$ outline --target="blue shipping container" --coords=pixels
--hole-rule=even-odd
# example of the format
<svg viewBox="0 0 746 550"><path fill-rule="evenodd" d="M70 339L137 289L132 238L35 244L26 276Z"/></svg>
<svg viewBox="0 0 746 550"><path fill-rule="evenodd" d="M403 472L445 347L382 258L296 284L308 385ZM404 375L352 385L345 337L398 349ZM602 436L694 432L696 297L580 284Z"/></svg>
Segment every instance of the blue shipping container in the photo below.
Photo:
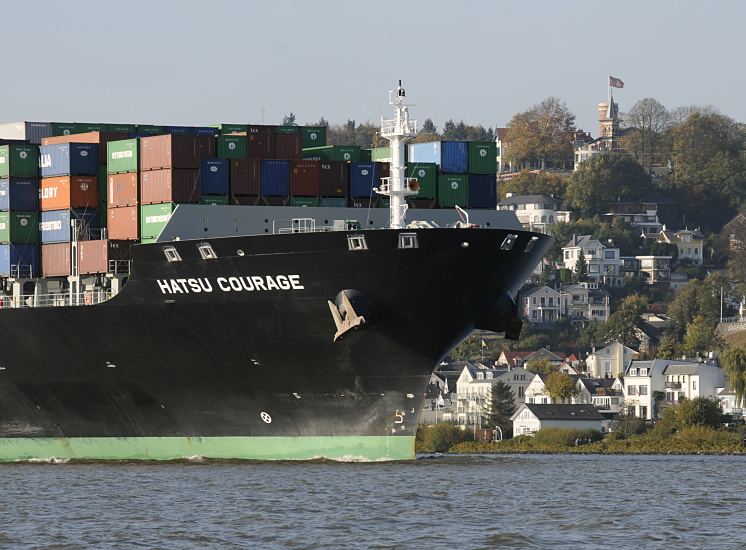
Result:
<svg viewBox="0 0 746 550"><path fill-rule="evenodd" d="M266 197L271 196L289 196L290 188L290 162L287 160L261 160L260 177L261 195Z"/></svg>
<svg viewBox="0 0 746 550"><path fill-rule="evenodd" d="M378 196L372 189L380 185L380 179L381 175L379 163L367 162L350 163L350 175L349 179L350 185L350 197L355 198L367 197L372 196Z"/></svg>
<svg viewBox="0 0 746 550"><path fill-rule="evenodd" d="M468 169L468 143L461 141L443 141L441 144L441 171L450 174L463 173L467 173Z"/></svg>
<svg viewBox="0 0 746 550"><path fill-rule="evenodd" d="M51 123L45 122L25 122L26 140L33 144L41 144L42 138L52 137L52 127Z"/></svg>
<svg viewBox="0 0 746 550"><path fill-rule="evenodd" d="M33 178L11 178L7 179L0 179L0 211L37 211L39 204L39 183L37 179Z"/></svg>
<svg viewBox="0 0 746 550"><path fill-rule="evenodd" d="M96 210L90 209L65 209L61 210L46 211L41 213L40 230L40 242L44 244L67 242L71 241L71 220L73 219L82 221L83 227L96 228Z"/></svg>
<svg viewBox="0 0 746 550"><path fill-rule="evenodd" d="M9 277L9 276L30 277L36 277L40 275L40 264L39 247L34 245L5 244L0 246L0 276Z"/></svg>
<svg viewBox="0 0 746 550"><path fill-rule="evenodd" d="M409 145L408 150L408 162L413 163L434 163L439 166L441 172L454 174L467 173L468 169L468 142L458 141L438 141L413 144Z"/></svg>
<svg viewBox="0 0 746 550"><path fill-rule="evenodd" d="M208 135L217 136L219 132L218 128L212 127L195 127L192 132L196 135Z"/></svg>
<svg viewBox="0 0 746 550"><path fill-rule="evenodd" d="M201 167L202 193L206 195L229 195L229 184L230 164L228 159L207 158L202 160Z"/></svg>
<svg viewBox="0 0 746 550"><path fill-rule="evenodd" d="M469 183L468 188L469 194L468 203L470 208L476 208L495 209L497 204L496 191L496 179L494 175L481 175L471 174L469 177Z"/></svg>
<svg viewBox="0 0 746 550"><path fill-rule="evenodd" d="M71 175L82 175L99 176L99 145L87 143L64 143L60 144L40 147L39 160L42 177L47 177Z"/></svg>
<svg viewBox="0 0 746 550"><path fill-rule="evenodd" d="M190 134L194 131L192 127L170 126L166 128L166 133L171 134Z"/></svg>

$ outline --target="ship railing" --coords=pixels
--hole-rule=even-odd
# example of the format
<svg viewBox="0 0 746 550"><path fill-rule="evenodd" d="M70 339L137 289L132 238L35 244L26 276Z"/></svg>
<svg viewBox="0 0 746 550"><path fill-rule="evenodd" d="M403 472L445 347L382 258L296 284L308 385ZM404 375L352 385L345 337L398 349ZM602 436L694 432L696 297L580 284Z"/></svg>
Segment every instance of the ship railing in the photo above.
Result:
<svg viewBox="0 0 746 550"><path fill-rule="evenodd" d="M115 275L126 275L130 274L132 260L109 260L108 265L108 273Z"/></svg>
<svg viewBox="0 0 746 550"><path fill-rule="evenodd" d="M98 304L110 299L113 295L111 291L100 289L74 293L65 292L45 294L11 295L4 295L0 296L0 309L36 308L47 307L85 306Z"/></svg>
<svg viewBox="0 0 746 550"><path fill-rule="evenodd" d="M315 218L296 218L289 220L273 220L273 234L305 233L320 232L324 232L333 230L332 226L317 226Z"/></svg>
<svg viewBox="0 0 746 550"><path fill-rule="evenodd" d="M10 274L12 278L21 279L29 279L34 277L33 266L31 265L16 264L10 266Z"/></svg>

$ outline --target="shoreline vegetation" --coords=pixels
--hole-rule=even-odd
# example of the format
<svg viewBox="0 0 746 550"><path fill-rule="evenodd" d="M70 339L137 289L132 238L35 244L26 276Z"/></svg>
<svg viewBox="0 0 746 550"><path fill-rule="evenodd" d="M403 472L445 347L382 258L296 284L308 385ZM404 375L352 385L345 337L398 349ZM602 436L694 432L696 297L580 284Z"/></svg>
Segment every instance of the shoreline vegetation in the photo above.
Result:
<svg viewBox="0 0 746 550"><path fill-rule="evenodd" d="M621 455L739 455L746 454L743 431L704 426L690 426L672 432L657 426L643 432L626 435L620 432L602 433L597 431L551 428L540 430L534 436L523 435L497 442L473 441L473 432L461 430L458 426L446 424L419 429L416 441L416 451L420 453L477 454L598 454Z"/></svg>

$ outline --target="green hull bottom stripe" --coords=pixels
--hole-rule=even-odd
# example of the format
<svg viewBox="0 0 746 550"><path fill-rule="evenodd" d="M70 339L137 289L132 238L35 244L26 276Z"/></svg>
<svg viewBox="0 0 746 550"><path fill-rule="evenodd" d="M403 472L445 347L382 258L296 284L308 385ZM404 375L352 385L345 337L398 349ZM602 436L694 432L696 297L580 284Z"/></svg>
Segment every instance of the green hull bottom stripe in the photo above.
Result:
<svg viewBox="0 0 746 550"><path fill-rule="evenodd" d="M72 460L173 460L197 458L259 460L309 460L322 458L343 461L374 461L414 459L414 436L315 436L293 437L128 437L124 438L106 437L82 438L0 438L0 462Z"/></svg>

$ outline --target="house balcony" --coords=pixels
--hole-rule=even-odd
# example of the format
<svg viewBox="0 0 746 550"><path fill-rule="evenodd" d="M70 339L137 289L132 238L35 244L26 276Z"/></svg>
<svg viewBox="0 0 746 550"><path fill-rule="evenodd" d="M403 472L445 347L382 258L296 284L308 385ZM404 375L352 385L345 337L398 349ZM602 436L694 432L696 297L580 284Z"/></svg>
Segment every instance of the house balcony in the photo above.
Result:
<svg viewBox="0 0 746 550"><path fill-rule="evenodd" d="M668 382L668 380L665 384L665 389L680 390L681 388L681 382Z"/></svg>

